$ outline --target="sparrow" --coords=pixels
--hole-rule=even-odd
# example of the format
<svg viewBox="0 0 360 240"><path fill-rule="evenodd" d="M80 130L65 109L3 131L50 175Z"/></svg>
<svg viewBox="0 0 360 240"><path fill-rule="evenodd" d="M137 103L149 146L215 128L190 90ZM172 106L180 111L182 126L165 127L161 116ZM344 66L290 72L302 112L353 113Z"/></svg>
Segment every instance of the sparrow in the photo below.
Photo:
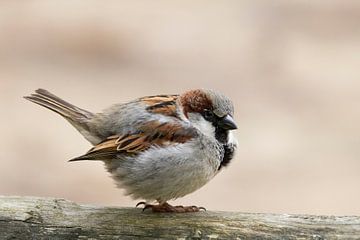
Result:
<svg viewBox="0 0 360 240"><path fill-rule="evenodd" d="M75 106L67 102L46 90L38 89L35 93L25 97L28 100L51 110L61 115L83 135L93 146L87 153L68 161L96 160L103 161L106 169L110 174L118 187L124 189L132 198L145 200L137 205L144 205L143 210L150 209L154 212L196 212L205 208L193 206L172 206L167 201L179 198L191 193L205 185L224 167L228 165L233 158L238 144L231 130L238 129L233 118L234 110L232 101L224 95L215 91L202 89L190 90L179 95L159 95L142 97L126 103L116 104L99 113L93 113Z"/></svg>

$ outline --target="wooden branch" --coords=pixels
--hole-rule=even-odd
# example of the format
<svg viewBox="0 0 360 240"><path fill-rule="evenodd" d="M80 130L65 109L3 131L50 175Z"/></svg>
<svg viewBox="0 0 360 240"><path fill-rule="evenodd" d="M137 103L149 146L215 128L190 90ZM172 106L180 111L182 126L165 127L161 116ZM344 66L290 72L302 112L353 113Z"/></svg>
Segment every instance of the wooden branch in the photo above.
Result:
<svg viewBox="0 0 360 240"><path fill-rule="evenodd" d="M214 212L210 211L197 213L173 214L155 214L151 212L142 212L141 209L131 208L101 207L86 205L80 205L63 199L28 197L0 197L0 239L109 239L234 239L312 239L316 240L327 239L360 239L360 216L322 216L275 214L237 213L229 212Z"/></svg>

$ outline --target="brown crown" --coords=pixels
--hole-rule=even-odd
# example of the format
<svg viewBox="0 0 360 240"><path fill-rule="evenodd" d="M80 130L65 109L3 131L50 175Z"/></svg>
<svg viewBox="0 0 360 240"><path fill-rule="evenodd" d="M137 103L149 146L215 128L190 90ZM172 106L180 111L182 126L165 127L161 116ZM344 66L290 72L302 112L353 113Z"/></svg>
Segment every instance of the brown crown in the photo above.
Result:
<svg viewBox="0 0 360 240"><path fill-rule="evenodd" d="M202 90L198 89L199 90L192 90L185 93L181 95L179 99L181 104L183 108L184 114L187 118L189 112L197 112L199 113L206 109L212 110L212 102L211 100L206 93Z"/></svg>

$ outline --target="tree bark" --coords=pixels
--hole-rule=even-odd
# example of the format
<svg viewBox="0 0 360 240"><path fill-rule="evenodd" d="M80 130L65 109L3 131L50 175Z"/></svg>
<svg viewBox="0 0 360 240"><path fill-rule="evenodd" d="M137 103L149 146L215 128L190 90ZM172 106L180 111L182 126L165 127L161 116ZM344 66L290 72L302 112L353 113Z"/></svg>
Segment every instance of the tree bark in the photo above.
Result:
<svg viewBox="0 0 360 240"><path fill-rule="evenodd" d="M132 208L103 207L77 204L63 199L30 197L5 197L0 197L0 239L115 239L312 239L316 240L327 239L360 239L360 216L323 216L280 214L268 214L206 211L206 212L177 214L144 212L140 209Z"/></svg>

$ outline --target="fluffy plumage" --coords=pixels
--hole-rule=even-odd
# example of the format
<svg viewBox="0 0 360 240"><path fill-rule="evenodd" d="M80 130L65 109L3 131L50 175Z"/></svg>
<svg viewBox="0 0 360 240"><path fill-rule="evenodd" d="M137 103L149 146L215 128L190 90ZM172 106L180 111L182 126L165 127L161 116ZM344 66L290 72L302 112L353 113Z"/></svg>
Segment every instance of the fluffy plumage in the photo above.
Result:
<svg viewBox="0 0 360 240"><path fill-rule="evenodd" d="M69 161L92 160L102 160L105 164L106 168L114 179L118 187L124 188L129 195L136 199L144 199L148 201L158 201L160 205L148 205L155 211L196 211L200 208L189 207L181 208L170 206L166 201L184 196L196 190L204 185L215 176L222 167L227 165L233 157L237 144L230 131L236 128L233 118L233 103L225 96L212 90L192 90L179 95L165 95L149 96L136 99L127 103L114 105L100 113L95 114L79 108L42 89L38 89L35 93L25 98L58 113L70 122L94 147L82 156L74 158Z"/></svg>

